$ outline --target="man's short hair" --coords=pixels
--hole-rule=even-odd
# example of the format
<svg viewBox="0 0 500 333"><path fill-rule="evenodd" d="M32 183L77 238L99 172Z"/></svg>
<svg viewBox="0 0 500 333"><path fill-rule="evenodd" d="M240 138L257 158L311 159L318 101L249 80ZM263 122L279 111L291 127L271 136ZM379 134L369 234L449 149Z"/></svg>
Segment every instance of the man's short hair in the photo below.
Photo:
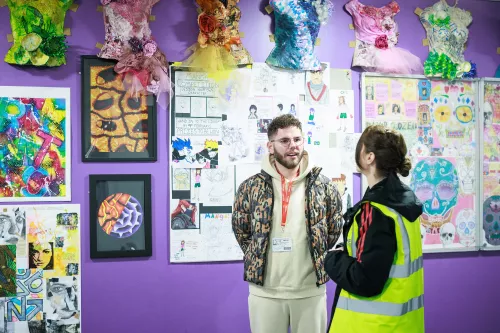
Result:
<svg viewBox="0 0 500 333"><path fill-rule="evenodd" d="M296 127L300 130L302 131L302 126L301 122L297 118L290 114L286 114L277 117L272 120L268 127L268 133L267 131L268 139L270 140L276 135L279 129L283 129L291 127Z"/></svg>

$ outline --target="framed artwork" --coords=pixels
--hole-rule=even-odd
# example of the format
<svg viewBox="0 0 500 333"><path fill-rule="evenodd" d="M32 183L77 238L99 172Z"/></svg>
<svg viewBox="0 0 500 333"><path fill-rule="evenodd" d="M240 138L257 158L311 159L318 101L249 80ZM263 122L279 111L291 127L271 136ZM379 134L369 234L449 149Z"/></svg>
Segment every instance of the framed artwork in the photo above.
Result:
<svg viewBox="0 0 500 333"><path fill-rule="evenodd" d="M0 202L16 202L71 201L71 151L70 92L70 88L1 86L0 91Z"/></svg>
<svg viewBox="0 0 500 333"><path fill-rule="evenodd" d="M152 230L151 193L151 174L125 174L121 175L89 175L90 201L90 236L91 258L143 257L152 255Z"/></svg>
<svg viewBox="0 0 500 333"><path fill-rule="evenodd" d="M156 117L157 107L155 97L151 95L143 95L133 96L127 90L127 85L122 74L118 74L113 70L117 61L98 58L94 56L82 56L82 153L82 161L86 162L157 161L157 124Z"/></svg>

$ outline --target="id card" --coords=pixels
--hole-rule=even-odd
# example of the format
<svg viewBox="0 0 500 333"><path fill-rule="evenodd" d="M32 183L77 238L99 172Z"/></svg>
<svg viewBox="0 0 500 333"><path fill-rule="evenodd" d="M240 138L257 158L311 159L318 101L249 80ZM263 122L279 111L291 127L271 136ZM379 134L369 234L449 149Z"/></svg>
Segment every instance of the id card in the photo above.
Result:
<svg viewBox="0 0 500 333"><path fill-rule="evenodd" d="M272 241L272 251L275 252L291 252L292 250L292 239L290 238L273 238Z"/></svg>

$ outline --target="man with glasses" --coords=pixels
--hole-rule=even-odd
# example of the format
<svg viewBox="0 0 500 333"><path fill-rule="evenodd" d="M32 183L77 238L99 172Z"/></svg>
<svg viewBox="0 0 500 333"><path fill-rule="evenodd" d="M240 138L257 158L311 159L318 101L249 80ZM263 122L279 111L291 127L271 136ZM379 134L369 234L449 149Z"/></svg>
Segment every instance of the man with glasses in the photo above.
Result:
<svg viewBox="0 0 500 333"><path fill-rule="evenodd" d="M304 149L304 140L301 121L289 114L276 117L268 127L268 144L269 154L263 157L261 172L247 179L239 186L235 199L232 218L233 231L244 254L244 280L249 282L249 313L252 333L287 333L290 326L293 333L325 333L327 324L326 293L325 284L329 279L323 268L323 261L328 250L333 247L340 235L343 223L342 216L342 201L338 190L332 181L320 173L321 169L313 165Z"/></svg>

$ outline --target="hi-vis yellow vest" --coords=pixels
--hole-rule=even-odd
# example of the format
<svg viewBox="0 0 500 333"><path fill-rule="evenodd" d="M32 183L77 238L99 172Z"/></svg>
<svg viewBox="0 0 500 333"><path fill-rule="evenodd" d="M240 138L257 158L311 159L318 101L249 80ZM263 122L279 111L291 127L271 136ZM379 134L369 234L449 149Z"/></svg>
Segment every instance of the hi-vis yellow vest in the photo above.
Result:
<svg viewBox="0 0 500 333"><path fill-rule="evenodd" d="M395 221L395 232L397 240L397 249L389 277L381 294L374 297L361 297L342 290L335 311L329 333L421 333L425 332L424 323L424 300L422 243L421 242L420 225L418 221L410 222L394 210L383 205L371 202L370 204ZM359 228L355 220L349 232L345 246L352 257L356 257L356 243Z"/></svg>

